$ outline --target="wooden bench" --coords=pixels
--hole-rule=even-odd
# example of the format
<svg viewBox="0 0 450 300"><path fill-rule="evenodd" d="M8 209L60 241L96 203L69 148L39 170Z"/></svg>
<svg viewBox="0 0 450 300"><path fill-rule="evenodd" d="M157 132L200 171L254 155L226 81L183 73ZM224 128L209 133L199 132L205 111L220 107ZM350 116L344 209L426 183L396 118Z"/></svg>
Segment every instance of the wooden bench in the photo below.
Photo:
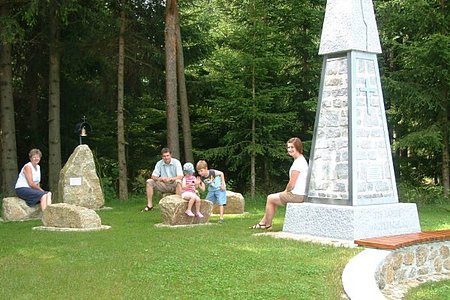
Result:
<svg viewBox="0 0 450 300"><path fill-rule="evenodd" d="M416 244L433 242L440 241L450 240L450 230L440 230L436 231L421 232L406 234L387 236L370 238L357 240L354 241L356 245L375 248L382 249L386 249L391 250Z"/></svg>

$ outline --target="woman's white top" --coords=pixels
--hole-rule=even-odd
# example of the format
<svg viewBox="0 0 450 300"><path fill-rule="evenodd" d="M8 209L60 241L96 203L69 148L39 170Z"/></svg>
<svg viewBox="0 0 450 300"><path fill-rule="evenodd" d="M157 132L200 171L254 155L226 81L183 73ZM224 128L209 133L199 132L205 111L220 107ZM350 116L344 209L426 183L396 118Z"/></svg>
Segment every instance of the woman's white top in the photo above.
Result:
<svg viewBox="0 0 450 300"><path fill-rule="evenodd" d="M30 166L30 167L32 171L32 179L34 183L39 184L41 179L40 165L36 165L34 168L32 164L33 163L29 162L23 166L18 176L17 182L16 183L15 188L28 187L30 187L27 181L24 170L26 166Z"/></svg>
<svg viewBox="0 0 450 300"><path fill-rule="evenodd" d="M300 155L299 157L295 159L289 171L289 174L290 178L293 170L297 171L300 173L297 179L294 187L291 192L294 194L299 195L305 195L306 193L306 184L308 172L308 164L306 160L303 155Z"/></svg>

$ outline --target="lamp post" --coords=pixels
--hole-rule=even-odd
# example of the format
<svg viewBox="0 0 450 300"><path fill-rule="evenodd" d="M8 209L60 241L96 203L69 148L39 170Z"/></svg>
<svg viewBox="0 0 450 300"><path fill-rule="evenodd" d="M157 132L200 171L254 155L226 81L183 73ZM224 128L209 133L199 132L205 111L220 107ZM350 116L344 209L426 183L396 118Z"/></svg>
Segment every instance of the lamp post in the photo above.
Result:
<svg viewBox="0 0 450 300"><path fill-rule="evenodd" d="M83 115L82 122L76 124L75 128L75 132L79 135L79 143L81 146L82 142L82 138L87 136L92 132L92 128L90 124L87 121L86 117L84 116Z"/></svg>

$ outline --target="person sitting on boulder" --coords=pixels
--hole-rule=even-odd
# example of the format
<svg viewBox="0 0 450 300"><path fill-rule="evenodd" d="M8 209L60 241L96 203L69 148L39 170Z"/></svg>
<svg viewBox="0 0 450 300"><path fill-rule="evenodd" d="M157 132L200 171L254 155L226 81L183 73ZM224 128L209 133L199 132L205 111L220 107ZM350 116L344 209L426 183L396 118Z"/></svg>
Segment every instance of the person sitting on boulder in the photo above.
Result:
<svg viewBox="0 0 450 300"><path fill-rule="evenodd" d="M152 173L151 178L146 181L146 186L147 204L141 212L150 212L153 208L153 201L152 201L154 189L163 193L175 193L179 195L181 194L181 180L183 177L183 173L181 164L178 159L172 157L170 148L163 148L161 151L161 155L162 159L156 163L155 167Z"/></svg>
<svg viewBox="0 0 450 300"><path fill-rule="evenodd" d="M201 211L200 213L201 200L198 194L196 189L199 183L197 179L194 175L194 167L192 163L188 162L183 165L184 176L182 180L182 190L181 197L186 200L188 200L188 206L185 212L186 215L192 217L196 216L199 218L203 218ZM192 207L195 202L196 211L195 216L192 211Z"/></svg>
<svg viewBox="0 0 450 300"><path fill-rule="evenodd" d="M22 168L19 174L15 185L15 189L17 196L25 201L29 207L36 205L40 202L41 209L45 210L47 206L52 203L51 196L52 198L52 193L48 191L43 190L40 185L41 177L41 173L39 163L41 159L42 155L41 151L38 149L32 149L29 153L30 162L26 163Z"/></svg>

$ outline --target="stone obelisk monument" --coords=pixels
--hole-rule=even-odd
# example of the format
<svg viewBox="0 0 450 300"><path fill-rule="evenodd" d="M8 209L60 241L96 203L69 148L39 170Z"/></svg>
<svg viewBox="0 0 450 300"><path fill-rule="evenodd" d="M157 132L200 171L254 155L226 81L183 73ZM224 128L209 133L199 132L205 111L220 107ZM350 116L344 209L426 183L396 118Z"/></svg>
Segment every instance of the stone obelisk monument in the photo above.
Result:
<svg viewBox="0 0 450 300"><path fill-rule="evenodd" d="M301 204L288 204L283 232L285 232L348 240L407 233L420 232L420 225L416 205L412 203L399 203L394 172L380 79L377 57L381 49L372 1L368 0L328 0L323 27L319 52L324 57L312 147L310 155L307 200Z"/></svg>

